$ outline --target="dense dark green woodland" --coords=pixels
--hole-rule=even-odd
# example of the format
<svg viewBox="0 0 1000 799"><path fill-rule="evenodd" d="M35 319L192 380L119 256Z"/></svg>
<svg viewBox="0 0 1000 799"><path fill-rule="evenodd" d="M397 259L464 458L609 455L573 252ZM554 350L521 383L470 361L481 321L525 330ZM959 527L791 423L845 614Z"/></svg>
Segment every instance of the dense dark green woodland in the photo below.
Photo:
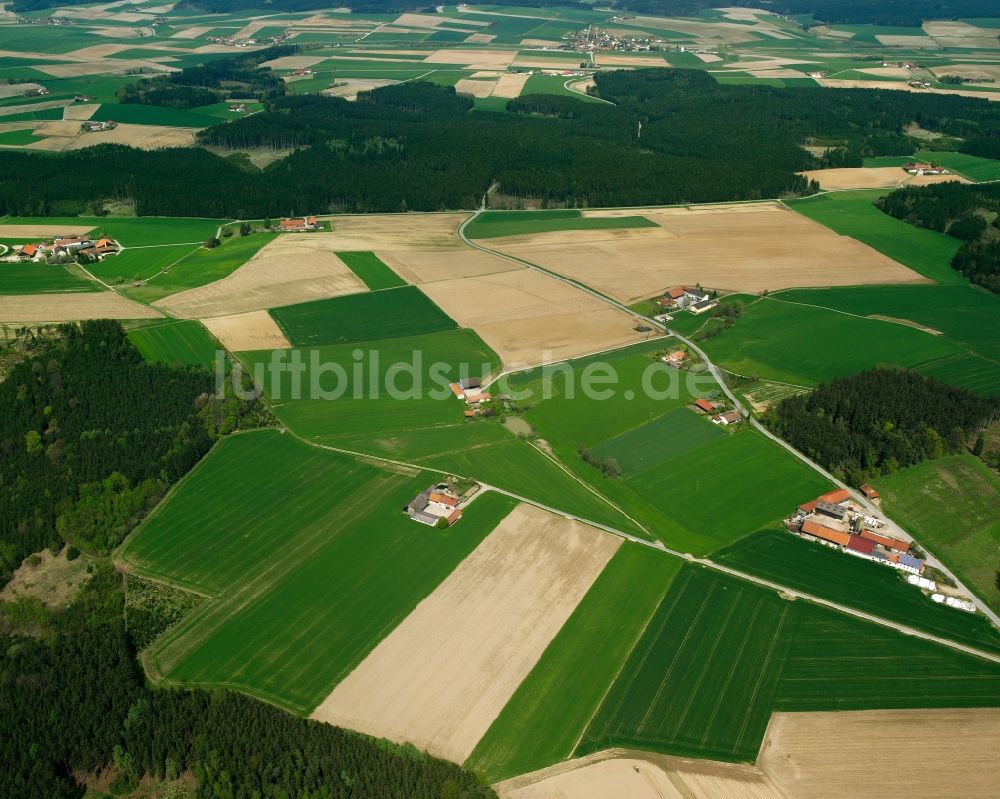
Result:
<svg viewBox="0 0 1000 799"><path fill-rule="evenodd" d="M213 399L214 377L208 370L145 363L115 321L93 321L57 327L54 336L33 341L30 355L11 369L0 386L0 583L6 583L23 558L48 546L56 549L64 543L99 554L115 547L171 485L193 467L219 435L271 418L260 403Z"/></svg>
<svg viewBox="0 0 1000 799"><path fill-rule="evenodd" d="M948 234L965 242L952 260L952 266L971 281L1000 294L1000 226L997 222L1000 211L1000 183L967 185L955 182L948 182L930 186L899 189L880 199L877 204L884 212L915 225Z"/></svg>
<svg viewBox="0 0 1000 799"><path fill-rule="evenodd" d="M280 97L269 110L201 131L200 141L211 149L141 151L111 144L59 155L0 151L0 214L41 215L100 213L106 200L133 202L140 215L252 218L309 213L463 209L477 207L489 188L493 207L582 207L724 201L800 195L812 189L797 171L826 166L860 166L864 157L912 151L915 145L902 134L909 122L959 137L973 136L994 124L995 109L980 99L886 91L720 85L701 70L650 69L598 74L596 91L614 106L551 95L527 96L510 102L506 114L475 111L472 97L456 94L454 89L415 81L362 94L356 102L314 95ZM262 171L224 155L250 148L299 148ZM801 147L816 142L832 148L820 159ZM66 172L89 175L87 181L65 181Z"/></svg>
<svg viewBox="0 0 1000 799"><path fill-rule="evenodd" d="M231 96L269 101L285 94L285 82L270 69L259 67L261 63L297 52L298 48L293 45L282 45L212 61L200 66L187 67L177 72L142 80L122 86L117 93L118 102L154 105L184 109L217 103Z"/></svg>
<svg viewBox="0 0 1000 799"><path fill-rule="evenodd" d="M103 771L114 795L128 795L142 778L159 780L170 796L209 799L261 798L342 799L484 799L495 795L456 765L290 714L242 695L225 692L148 690L136 661L134 643L125 627L121 577L103 560L73 605L50 619L37 637L0 633L0 796L21 799L67 799L84 795L83 779Z"/></svg>
<svg viewBox="0 0 1000 799"><path fill-rule="evenodd" d="M924 460L965 451L968 441L1000 415L1000 400L985 398L964 389L955 388L906 370L885 368L873 370L822 384L809 393L788 398L768 410L764 421L770 429L806 455L855 486L881 475L891 473Z"/></svg>

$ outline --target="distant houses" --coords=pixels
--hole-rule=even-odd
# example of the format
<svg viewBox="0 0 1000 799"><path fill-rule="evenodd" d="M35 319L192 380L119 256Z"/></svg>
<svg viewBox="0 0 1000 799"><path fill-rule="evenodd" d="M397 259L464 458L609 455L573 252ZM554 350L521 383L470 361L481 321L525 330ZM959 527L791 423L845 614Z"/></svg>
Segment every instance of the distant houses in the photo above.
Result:
<svg viewBox="0 0 1000 799"><path fill-rule="evenodd" d="M657 304L664 310L689 310L695 314L700 314L717 305L717 300L711 298L710 294L701 289L684 286L676 286L669 289L657 300Z"/></svg>
<svg viewBox="0 0 1000 799"><path fill-rule="evenodd" d="M318 223L316 217L310 216L309 217L299 218L285 219L280 222L279 229L283 232L297 232L312 231L318 229Z"/></svg>
<svg viewBox="0 0 1000 799"><path fill-rule="evenodd" d="M735 410L731 410L729 411L712 416L712 422L723 426L727 426L738 423L742 420L741 414Z"/></svg>
<svg viewBox="0 0 1000 799"><path fill-rule="evenodd" d="M473 418L485 414L489 405L493 398L492 393L483 390L482 383L479 378L462 378L458 382L449 384L449 387L456 398L466 403L467 407L464 413L466 418Z"/></svg>
<svg viewBox="0 0 1000 799"><path fill-rule="evenodd" d="M81 123L80 131L85 133L88 132L98 132L111 130L117 127L118 123L113 120L96 121L94 120L86 120Z"/></svg>
<svg viewBox="0 0 1000 799"><path fill-rule="evenodd" d="M122 249L115 240L108 237L102 237L96 240L85 237L56 237L50 241L25 244L16 249L11 260L40 263L52 260L63 260L67 258L81 258L92 261L100 260L109 255L115 255Z"/></svg>
<svg viewBox="0 0 1000 799"><path fill-rule="evenodd" d="M433 485L418 494L404 507L404 511L412 520L434 527L450 527L462 518L462 507L470 501L480 489L479 484L473 484L460 495L446 482Z"/></svg>
<svg viewBox="0 0 1000 799"><path fill-rule="evenodd" d="M912 175L939 175L950 174L949 170L942 167L918 162L912 162L903 166L903 170Z"/></svg>

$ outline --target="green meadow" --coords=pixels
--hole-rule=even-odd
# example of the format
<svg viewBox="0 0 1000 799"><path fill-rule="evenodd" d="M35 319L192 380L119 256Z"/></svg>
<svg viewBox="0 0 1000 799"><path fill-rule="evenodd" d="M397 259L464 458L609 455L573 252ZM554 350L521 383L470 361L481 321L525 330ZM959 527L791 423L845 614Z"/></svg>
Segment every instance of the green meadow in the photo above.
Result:
<svg viewBox="0 0 1000 799"><path fill-rule="evenodd" d="M745 307L743 315L731 328L703 342L702 346L713 361L738 374L807 386L835 377L853 374L878 365L894 365L908 368L964 352L963 347L942 337L905 325L857 316L824 308L783 301L783 295L751 301Z"/></svg>
<svg viewBox="0 0 1000 799"><path fill-rule="evenodd" d="M415 286L405 286L374 293L362 293L319 300L273 309L270 313L294 346L317 346L356 343L441 332L455 329L457 324Z"/></svg>
<svg viewBox="0 0 1000 799"><path fill-rule="evenodd" d="M414 523L399 509L434 478L383 471L306 445L276 431L259 431L226 438L171 494L117 555L135 571L209 593L212 599L159 639L147 654L147 665L169 684L234 687L303 715L312 710L347 673L465 558L516 504L499 494L487 494L465 513L460 526L441 531ZM269 469L251 468L255 464L268 463Z"/></svg>
<svg viewBox="0 0 1000 799"><path fill-rule="evenodd" d="M866 190L823 194L800 200L790 200L785 203L794 210L830 228L836 232L856 239L937 283L954 285L965 283L964 279L949 265L962 242L937 232L916 227L881 212L873 203L876 198L885 194L886 190Z"/></svg>
<svg viewBox="0 0 1000 799"><path fill-rule="evenodd" d="M337 257L362 280L370 291L406 286L406 282L397 275L372 252L360 251L353 252L336 252Z"/></svg>
<svg viewBox="0 0 1000 799"><path fill-rule="evenodd" d="M1000 666L800 601L788 602L773 592L691 564L681 570L608 693L574 754L578 755L615 746L740 762L754 761L772 711L928 707L1000 706Z"/></svg>
<svg viewBox="0 0 1000 799"><path fill-rule="evenodd" d="M924 462L879 479L875 485L882 496L885 509L956 573L960 579L1000 612L1000 589L996 584L997 565L1000 561L1000 480L982 462L970 455L960 455Z"/></svg>
<svg viewBox="0 0 1000 799"><path fill-rule="evenodd" d="M176 217L97 217L80 216L76 217L45 217L44 224L57 228L61 225L77 227L90 226L92 235L107 235L117 240L125 247L139 247L169 244L201 244L210 237L215 235L217 228L229 220ZM19 217L14 216L3 219L3 225L23 225L40 224L38 217Z"/></svg>
<svg viewBox="0 0 1000 799"><path fill-rule="evenodd" d="M713 560L725 565L816 596L853 607L941 637L959 641L983 649L1000 650L1000 633L982 614L971 615L934 603L918 589L906 583L904 574L885 565L865 560L803 539L782 530L766 530L748 537L713 555ZM994 495L994 522L1000 521L1000 503ZM975 484L979 489L984 487L980 481Z"/></svg>
<svg viewBox="0 0 1000 799"><path fill-rule="evenodd" d="M627 542L622 545L464 764L492 782L539 769L570 758L577 742L600 703L607 686L611 684L681 566L681 561L649 548Z"/></svg>
<svg viewBox="0 0 1000 799"><path fill-rule="evenodd" d="M537 211L488 211L480 214L464 229L468 238L479 239L557 231L657 227L656 223L642 216L601 217L583 217L581 212L576 210L541 210Z"/></svg>
<svg viewBox="0 0 1000 799"><path fill-rule="evenodd" d="M101 291L103 287L86 277L76 265L50 265L43 263L0 263L0 295L37 294L52 294Z"/></svg>
<svg viewBox="0 0 1000 799"><path fill-rule="evenodd" d="M974 181L987 181L1000 180L1000 160L991 159L952 151L918 151L915 157L940 165L953 172Z"/></svg>
<svg viewBox="0 0 1000 799"><path fill-rule="evenodd" d="M209 368L213 365L216 351L220 348L218 343L199 322L191 320L172 320L133 329L128 334L129 339L147 362L201 366Z"/></svg>

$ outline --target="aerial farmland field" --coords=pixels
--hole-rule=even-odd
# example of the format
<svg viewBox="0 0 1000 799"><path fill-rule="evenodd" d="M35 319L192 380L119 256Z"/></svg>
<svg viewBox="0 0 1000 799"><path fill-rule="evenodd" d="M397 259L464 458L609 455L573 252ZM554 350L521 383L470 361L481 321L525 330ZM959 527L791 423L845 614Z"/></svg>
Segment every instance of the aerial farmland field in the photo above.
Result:
<svg viewBox="0 0 1000 799"><path fill-rule="evenodd" d="M308 713L356 663L463 559L515 505L511 500L491 494L478 500L454 531L441 531L411 522L399 509L435 477L429 475L408 476L376 469L306 445L274 431L260 431L229 438L185 480L117 557L138 573L211 595L212 599L156 643L148 661L169 683L240 686L243 690L301 713ZM281 464L280 481L270 470L246 469L252 463ZM302 624L288 625L290 613L301 618ZM308 492L310 484L324 490Z"/></svg>
<svg viewBox="0 0 1000 799"><path fill-rule="evenodd" d="M103 287L83 275L73 266L52 265L32 263L22 264L0 264L0 294L8 294L12 295L87 292L101 291Z"/></svg>
<svg viewBox="0 0 1000 799"><path fill-rule="evenodd" d="M372 252L361 251L347 252L342 251L335 253L365 284L372 291L390 288L394 288L406 285L405 281L400 278Z"/></svg>
<svg viewBox="0 0 1000 799"><path fill-rule="evenodd" d="M213 364L219 346L200 323L188 320L171 320L142 327L131 330L128 335L129 339L147 361L171 364L176 363L209 367Z"/></svg>

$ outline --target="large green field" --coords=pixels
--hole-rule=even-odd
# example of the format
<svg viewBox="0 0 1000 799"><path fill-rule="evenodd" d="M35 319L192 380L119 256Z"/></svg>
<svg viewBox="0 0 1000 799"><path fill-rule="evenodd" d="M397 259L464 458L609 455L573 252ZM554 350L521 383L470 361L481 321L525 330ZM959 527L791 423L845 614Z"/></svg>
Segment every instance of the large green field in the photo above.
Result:
<svg viewBox="0 0 1000 799"><path fill-rule="evenodd" d="M153 362L211 367L220 348L217 342L199 322L190 320L172 320L133 329L128 334L129 339L146 361Z"/></svg>
<svg viewBox="0 0 1000 799"><path fill-rule="evenodd" d="M86 277L77 266L50 265L43 263L0 263L0 295L39 294L51 294L100 291L104 288Z"/></svg>
<svg viewBox="0 0 1000 799"><path fill-rule="evenodd" d="M905 575L895 569L804 540L785 531L767 530L751 536L724 550L713 554L713 560L728 566L813 595L853 607L942 637L960 641L979 648L1000 651L1000 632L981 614L972 615L934 603L919 590L905 582ZM994 507L997 514L994 521L1000 521L1000 508ZM998 548L994 541L993 552Z"/></svg>
<svg viewBox="0 0 1000 799"><path fill-rule="evenodd" d="M751 761L755 759L772 710L825 710L879 708L1000 706L1000 666L806 603L785 601L771 591L695 566L686 566L674 581L586 732L575 754L618 746L733 761Z"/></svg>
<svg viewBox="0 0 1000 799"><path fill-rule="evenodd" d="M215 234L218 226L229 220L176 217L81 217L46 217L43 224L57 228L61 225L72 226L91 226L91 235L108 235L120 242L125 247L139 247L168 244L200 244ZM8 217L3 220L3 225L28 225L39 224L40 220L36 217Z"/></svg>
<svg viewBox="0 0 1000 799"><path fill-rule="evenodd" d="M314 301L273 309L270 313L294 346L317 346L356 343L434 333L455 329L457 324L415 286L402 287L373 293L355 294Z"/></svg>
<svg viewBox="0 0 1000 799"><path fill-rule="evenodd" d="M483 212L464 229L469 238L478 239L555 231L657 227L656 223L642 216L602 217L583 217L581 212L576 210L542 210L538 211L495 211Z"/></svg>
<svg viewBox="0 0 1000 799"><path fill-rule="evenodd" d="M919 159L940 165L962 176L974 181L987 181L1000 180L1000 161L952 151L920 151L916 154Z"/></svg>
<svg viewBox="0 0 1000 799"><path fill-rule="evenodd" d="M924 462L880 479L876 483L887 513L907 528L983 599L1000 612L1000 590L996 583L997 570L1000 565L1000 480L980 461L969 454Z"/></svg>
<svg viewBox="0 0 1000 799"><path fill-rule="evenodd" d="M335 253L365 284L371 291L405 286L406 282L397 275L372 252L361 251Z"/></svg>
<svg viewBox="0 0 1000 799"><path fill-rule="evenodd" d="M965 348L942 337L901 324L857 316L820 307L813 307L768 297L747 304L742 317L729 329L703 342L703 347L713 361L738 374L807 386L835 377L849 375L880 365L911 367L964 352Z"/></svg>
<svg viewBox="0 0 1000 799"><path fill-rule="evenodd" d="M626 543L620 548L472 753L465 765L493 782L539 769L571 757L575 745L599 705L607 686L612 682L679 569L682 562L644 546Z"/></svg>
<svg viewBox="0 0 1000 799"><path fill-rule="evenodd" d="M805 199L786 201L790 208L844 235L851 236L930 279L943 284L963 284L965 279L949 266L961 244L958 240L934 231L918 228L881 212L873 203L876 198L885 194L884 190L827 193Z"/></svg>
<svg viewBox="0 0 1000 799"><path fill-rule="evenodd" d="M227 438L178 486L119 553L119 559L141 574L174 582L211 595L212 599L168 632L147 654L147 665L170 684L234 687L302 714L310 712L346 674L467 556L516 503L498 494L486 494L468 509L459 526L443 531L416 524L399 509L434 478L430 475L411 477L374 468L301 443L275 431L256 431Z"/></svg>

